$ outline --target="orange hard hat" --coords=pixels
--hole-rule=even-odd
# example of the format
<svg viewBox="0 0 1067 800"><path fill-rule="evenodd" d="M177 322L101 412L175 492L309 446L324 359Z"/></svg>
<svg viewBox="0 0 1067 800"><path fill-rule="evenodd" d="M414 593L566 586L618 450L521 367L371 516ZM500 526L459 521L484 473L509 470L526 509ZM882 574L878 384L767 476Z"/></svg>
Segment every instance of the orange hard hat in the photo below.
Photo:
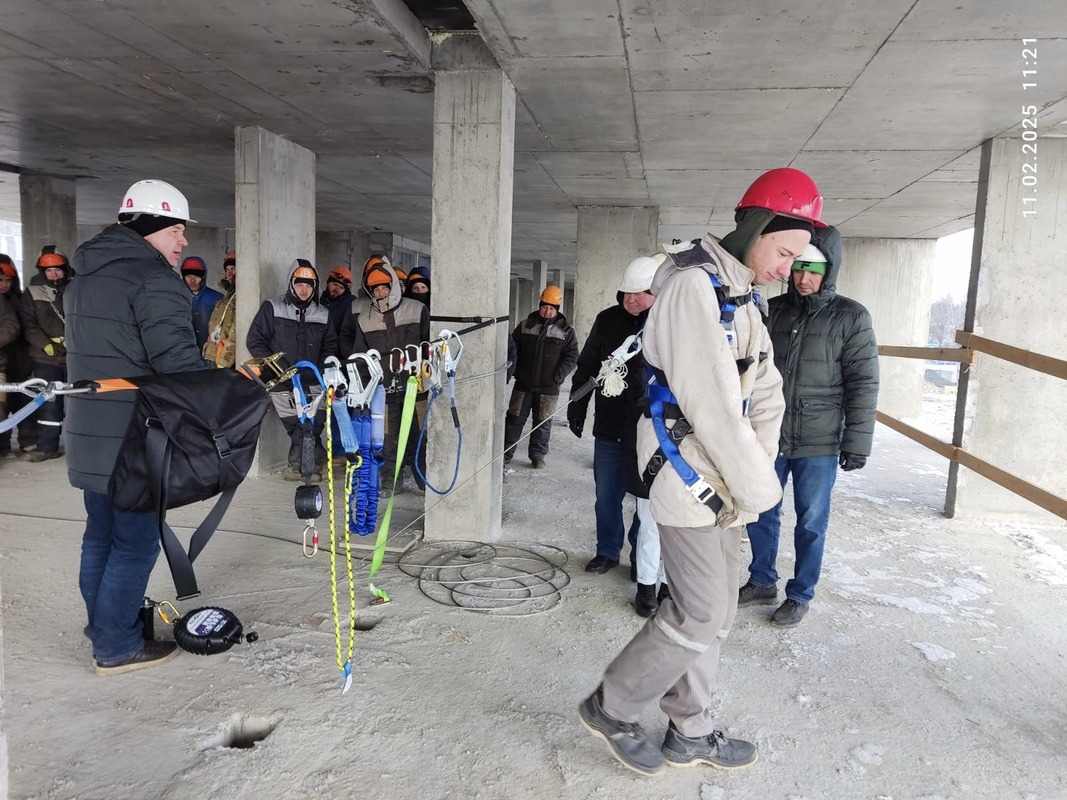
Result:
<svg viewBox="0 0 1067 800"><path fill-rule="evenodd" d="M403 269L399 268L394 268L394 272L401 281L407 281L408 275Z"/></svg>
<svg viewBox="0 0 1067 800"><path fill-rule="evenodd" d="M552 285L548 285L542 292L540 296L540 303L556 306L561 306L563 299L563 293L559 286Z"/></svg>
<svg viewBox="0 0 1067 800"><path fill-rule="evenodd" d="M347 268L342 266L337 266L330 271L327 281L332 280L343 284L347 287L351 286L353 278L351 271Z"/></svg>
<svg viewBox="0 0 1067 800"><path fill-rule="evenodd" d="M48 252L41 255L36 262L39 269L56 268L60 268L65 269L69 264L67 258L59 252Z"/></svg>
<svg viewBox="0 0 1067 800"><path fill-rule="evenodd" d="M387 257L381 254L374 254L368 258L364 265L363 272L365 277L373 268L385 266L388 267L391 265Z"/></svg>
<svg viewBox="0 0 1067 800"><path fill-rule="evenodd" d="M388 272L380 268L372 268L364 277L364 286L369 289L381 285L390 285L392 281Z"/></svg>

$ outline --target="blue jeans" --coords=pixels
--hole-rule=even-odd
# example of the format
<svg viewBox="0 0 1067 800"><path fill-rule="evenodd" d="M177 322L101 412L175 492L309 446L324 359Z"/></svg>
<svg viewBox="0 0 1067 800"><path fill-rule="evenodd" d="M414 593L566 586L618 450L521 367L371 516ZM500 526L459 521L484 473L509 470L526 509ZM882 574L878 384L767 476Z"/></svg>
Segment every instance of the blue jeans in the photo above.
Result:
<svg viewBox="0 0 1067 800"><path fill-rule="evenodd" d="M627 470L632 468L631 451L622 443L611 439L596 437L594 441L594 462L593 466L596 496L595 509L597 536L597 555L619 562L625 534L623 511L623 501L627 492ZM627 536L632 549L636 543L639 526L639 518L635 512ZM636 555L631 551L631 560L636 561Z"/></svg>
<svg viewBox="0 0 1067 800"><path fill-rule="evenodd" d="M820 575L830 510L830 496L837 476L838 455L790 459L780 457L775 460L775 470L784 489L789 473L793 477L793 493L797 522L794 534L795 556L795 577L786 583L786 597L800 603L810 603ZM770 586L777 583L778 577L776 566L779 542L782 502L773 508L762 513L757 522L746 525L753 556L750 568L750 581L759 586Z"/></svg>
<svg viewBox="0 0 1067 800"><path fill-rule="evenodd" d="M150 575L159 553L160 545L157 517L153 512L126 512L114 508L107 495L85 490L84 503L87 513L87 523L82 545L79 585L87 609L88 623L84 632L92 642L94 658L102 664L124 660L136 654L143 646L142 624L138 616Z"/></svg>

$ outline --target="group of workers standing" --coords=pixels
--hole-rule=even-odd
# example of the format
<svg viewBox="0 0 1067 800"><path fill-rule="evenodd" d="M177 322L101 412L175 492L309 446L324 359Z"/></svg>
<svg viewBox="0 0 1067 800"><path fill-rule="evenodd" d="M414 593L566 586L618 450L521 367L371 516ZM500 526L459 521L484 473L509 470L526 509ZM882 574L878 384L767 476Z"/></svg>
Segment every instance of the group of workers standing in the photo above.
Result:
<svg viewBox="0 0 1067 800"><path fill-rule="evenodd" d="M871 451L878 384L877 349L870 315L860 304L835 293L841 260L840 233L820 220L823 200L812 179L795 168L769 170L751 185L735 208L736 229L720 240L713 236L669 246L657 255L645 303L636 303L627 290L645 286L629 280L648 262L633 261L620 287L619 305L600 314L578 363L586 365L573 380L575 390L634 328L641 328L643 367L636 357L628 363L627 381L643 384L644 390L596 400L594 473L596 480L597 552L586 571L603 574L617 565L626 532L620 505L626 487L637 486L638 516L630 536L656 538L670 591L655 593L656 567L642 568L641 547L630 553L638 584L637 609L651 618L607 668L597 689L578 707L581 723L606 742L617 761L642 774L655 774L667 766L746 767L758 759L755 744L716 731L712 711L712 692L721 646L732 626L738 606L776 605L769 622L784 629L798 625L807 613L821 569L836 470L862 469ZM786 582L784 603L778 604L777 567L783 489L791 474L796 515L794 577ZM670 721L662 745L654 746L637 720L657 700ZM748 580L739 588L743 530L747 528L752 554ZM586 404L573 403L567 415L572 432L582 435ZM787 281L787 292L766 302L758 287L777 280Z"/></svg>
<svg viewBox="0 0 1067 800"><path fill-rule="evenodd" d="M839 232L821 221L822 198L809 176L789 168L770 170L755 181L737 205L735 230L641 255L625 268L614 305L598 314L583 349L560 310L562 291L551 285L509 338L510 374L515 380L505 424L505 462L512 460L528 416L535 416L528 452L533 468L543 468L561 386L573 370L567 425L578 438L584 434L590 396L578 393L630 336L641 334L641 351L628 361L623 390L595 393L594 454L596 553L585 570L602 575L617 566L627 537L631 545L631 576L638 584L636 608L649 621L608 667L598 688L578 707L582 724L604 739L619 762L643 774L701 763L733 769L756 761L755 745L714 730L711 693L720 650L740 605L775 604L772 624L792 628L804 618L819 578L836 471L862 468L871 451L878 380L877 354L870 316L860 304L835 293L842 258ZM16 380L11 344L24 341L33 374L52 380L93 380L234 366L237 253L224 258L223 294L207 287L207 263L196 255L182 259L189 208L183 193L160 180L131 185L120 206L118 221L79 248L72 264L53 248L41 254L29 290L20 297L12 264L0 256L0 369ZM115 509L107 485L130 418L134 399L119 394L74 396L69 403L67 455L71 484L83 490L87 517L79 579L97 674L118 674L163 663L175 655L174 643L142 640L138 611L159 546L156 516ZM386 354L430 340L429 270L403 274L380 254L365 263L357 298L350 269L338 265L321 286L318 269L304 258L294 259L283 295L263 302L245 336L249 353L261 359L283 350L291 363L379 350L387 393L386 475L400 457L397 448L405 374ZM783 488L791 474L794 486L796 567L779 605L777 561ZM298 412L287 384L275 392L275 408L293 439L289 469L299 471ZM656 700L670 720L662 747L653 746L636 720ZM58 454L59 426L42 412L36 434L36 461ZM753 549L749 580L738 589L744 525ZM637 517L627 532L621 505L627 492L637 496ZM758 288L777 279L788 282L787 292L767 302ZM314 467L321 474L326 452L319 446Z"/></svg>

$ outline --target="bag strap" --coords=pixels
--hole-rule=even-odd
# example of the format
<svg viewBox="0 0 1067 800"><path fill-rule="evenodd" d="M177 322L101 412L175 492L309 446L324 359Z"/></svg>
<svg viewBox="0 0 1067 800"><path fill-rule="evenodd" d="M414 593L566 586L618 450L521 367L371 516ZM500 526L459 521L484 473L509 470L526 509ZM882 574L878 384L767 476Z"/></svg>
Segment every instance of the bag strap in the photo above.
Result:
<svg viewBox="0 0 1067 800"><path fill-rule="evenodd" d="M191 538L188 553L165 520L167 505L166 501L171 455L170 439L157 419L151 418L147 421L146 450L152 493L156 503L156 513L161 543L168 562L179 601L200 595L192 563L204 548L220 524L236 492L236 485L222 493L207 516L198 527ZM227 465L230 454L228 444L217 428L212 427L221 460Z"/></svg>

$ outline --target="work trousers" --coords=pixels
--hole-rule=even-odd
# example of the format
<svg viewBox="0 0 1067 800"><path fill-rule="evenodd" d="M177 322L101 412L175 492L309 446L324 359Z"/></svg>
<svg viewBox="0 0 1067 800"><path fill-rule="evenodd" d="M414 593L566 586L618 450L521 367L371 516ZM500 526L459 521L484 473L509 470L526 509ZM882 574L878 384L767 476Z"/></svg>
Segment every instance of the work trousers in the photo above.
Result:
<svg viewBox="0 0 1067 800"><path fill-rule="evenodd" d="M700 737L710 734L715 728L710 709L721 644L728 634L737 611L741 526L724 529L714 526L687 528L659 525L661 551L672 594L661 603L657 615L650 619L610 665L603 678L603 709L610 717L627 722L636 722L650 703L657 701L683 737Z"/></svg>
<svg viewBox="0 0 1067 800"><path fill-rule="evenodd" d="M529 436L528 455L531 461L536 457L543 458L548 454L552 423L551 418L555 412L559 394L546 394L538 392L528 392L515 388L512 393L505 421L505 461L511 460L526 423L532 411L534 428Z"/></svg>

